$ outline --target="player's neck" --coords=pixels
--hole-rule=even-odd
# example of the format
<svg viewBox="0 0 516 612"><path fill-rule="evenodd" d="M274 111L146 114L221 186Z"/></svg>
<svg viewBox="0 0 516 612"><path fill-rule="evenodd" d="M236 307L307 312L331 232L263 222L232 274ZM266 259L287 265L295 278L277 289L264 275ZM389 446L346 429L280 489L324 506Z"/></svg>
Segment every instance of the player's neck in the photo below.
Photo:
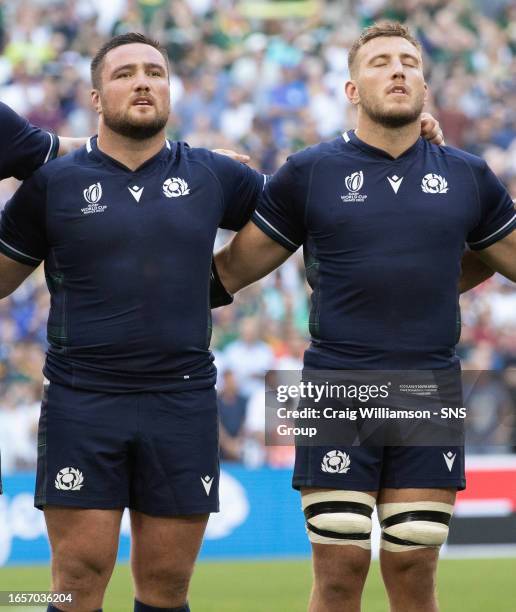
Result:
<svg viewBox="0 0 516 612"><path fill-rule="evenodd" d="M165 130L152 137L144 140L139 140L128 138L114 132L102 124L99 127L97 145L99 150L132 170L135 170L159 152L165 144Z"/></svg>
<svg viewBox="0 0 516 612"><path fill-rule="evenodd" d="M387 152L394 158L398 157L415 143L420 135L420 120L399 128L389 128L373 121L368 117L363 115L358 118L355 134L358 138L369 145Z"/></svg>

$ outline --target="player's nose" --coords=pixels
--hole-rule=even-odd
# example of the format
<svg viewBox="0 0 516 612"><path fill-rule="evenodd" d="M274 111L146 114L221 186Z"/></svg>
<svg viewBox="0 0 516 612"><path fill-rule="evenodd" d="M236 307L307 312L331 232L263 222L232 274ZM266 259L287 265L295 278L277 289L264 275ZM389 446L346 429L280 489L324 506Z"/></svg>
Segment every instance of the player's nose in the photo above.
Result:
<svg viewBox="0 0 516 612"><path fill-rule="evenodd" d="M140 90L149 91L150 89L151 83L149 78L145 71L139 71L136 75L133 86L136 91L142 91Z"/></svg>
<svg viewBox="0 0 516 612"><path fill-rule="evenodd" d="M405 80L405 70L404 66L402 62L399 58L393 60L392 65L392 78L401 77Z"/></svg>

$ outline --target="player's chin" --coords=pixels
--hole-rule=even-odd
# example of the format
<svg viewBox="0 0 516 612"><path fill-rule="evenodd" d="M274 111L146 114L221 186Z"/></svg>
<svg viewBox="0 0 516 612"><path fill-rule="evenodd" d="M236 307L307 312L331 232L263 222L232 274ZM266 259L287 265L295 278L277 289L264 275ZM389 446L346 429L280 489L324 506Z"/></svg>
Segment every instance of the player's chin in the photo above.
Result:
<svg viewBox="0 0 516 612"><path fill-rule="evenodd" d="M401 127L420 119L420 111L410 104L404 105L390 106L384 109L383 116L386 122L390 124L394 127Z"/></svg>

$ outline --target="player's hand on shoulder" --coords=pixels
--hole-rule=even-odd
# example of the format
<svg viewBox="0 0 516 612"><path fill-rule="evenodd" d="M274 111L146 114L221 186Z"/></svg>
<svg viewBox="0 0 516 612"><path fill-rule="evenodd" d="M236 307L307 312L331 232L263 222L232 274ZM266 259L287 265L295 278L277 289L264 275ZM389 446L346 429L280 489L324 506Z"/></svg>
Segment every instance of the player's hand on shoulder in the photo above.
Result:
<svg viewBox="0 0 516 612"><path fill-rule="evenodd" d="M421 116L421 136L429 141L433 144L440 145L445 145L445 142L443 133L439 123L435 117L429 113L424 112Z"/></svg>
<svg viewBox="0 0 516 612"><path fill-rule="evenodd" d="M243 163L248 164L250 160L249 156L244 154L238 153L232 150L224 149L213 149L213 152L222 155L226 156L235 161Z"/></svg>

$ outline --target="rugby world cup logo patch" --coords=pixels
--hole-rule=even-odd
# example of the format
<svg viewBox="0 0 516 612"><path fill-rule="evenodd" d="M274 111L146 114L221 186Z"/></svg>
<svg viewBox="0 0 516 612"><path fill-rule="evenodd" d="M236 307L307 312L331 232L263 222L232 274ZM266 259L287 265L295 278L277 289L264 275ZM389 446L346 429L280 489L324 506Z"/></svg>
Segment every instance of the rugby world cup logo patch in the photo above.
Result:
<svg viewBox="0 0 516 612"><path fill-rule="evenodd" d="M364 202L367 197L367 195L359 193L362 188L364 184L364 176L363 171L357 171L345 177L345 185L348 190L348 194L344 195L341 195L341 200L344 202Z"/></svg>
<svg viewBox="0 0 516 612"><path fill-rule="evenodd" d="M65 467L58 472L55 481L55 488L59 490L68 491L74 491L79 490L82 488L84 481L83 473L76 468L70 467Z"/></svg>
<svg viewBox="0 0 516 612"><path fill-rule="evenodd" d="M346 177L345 182L346 188L351 192L356 193L362 188L364 180L363 175L363 171L358 171Z"/></svg>
<svg viewBox="0 0 516 612"><path fill-rule="evenodd" d="M337 474L347 473L349 471L351 460L349 455L339 450L333 450L324 455L321 465L321 470L326 473Z"/></svg>
<svg viewBox="0 0 516 612"><path fill-rule="evenodd" d="M449 188L446 180L441 176L437 174L432 173L428 173L422 178L421 188L424 193L433 194L447 193Z"/></svg>
<svg viewBox="0 0 516 612"><path fill-rule="evenodd" d="M186 181L177 177L166 179L163 185L163 191L164 195L168 198L174 198L186 195L190 193L189 187Z"/></svg>
<svg viewBox="0 0 516 612"><path fill-rule="evenodd" d="M101 183L98 182L94 184L83 190L83 196L85 201L87 202L88 206L81 208L82 215L88 215L96 213L102 213L106 210L107 206L103 204L99 204L103 194Z"/></svg>
<svg viewBox="0 0 516 612"><path fill-rule="evenodd" d="M95 184L91 185L83 191L84 198L88 204L95 204L99 202L102 197L102 187L99 181Z"/></svg>

